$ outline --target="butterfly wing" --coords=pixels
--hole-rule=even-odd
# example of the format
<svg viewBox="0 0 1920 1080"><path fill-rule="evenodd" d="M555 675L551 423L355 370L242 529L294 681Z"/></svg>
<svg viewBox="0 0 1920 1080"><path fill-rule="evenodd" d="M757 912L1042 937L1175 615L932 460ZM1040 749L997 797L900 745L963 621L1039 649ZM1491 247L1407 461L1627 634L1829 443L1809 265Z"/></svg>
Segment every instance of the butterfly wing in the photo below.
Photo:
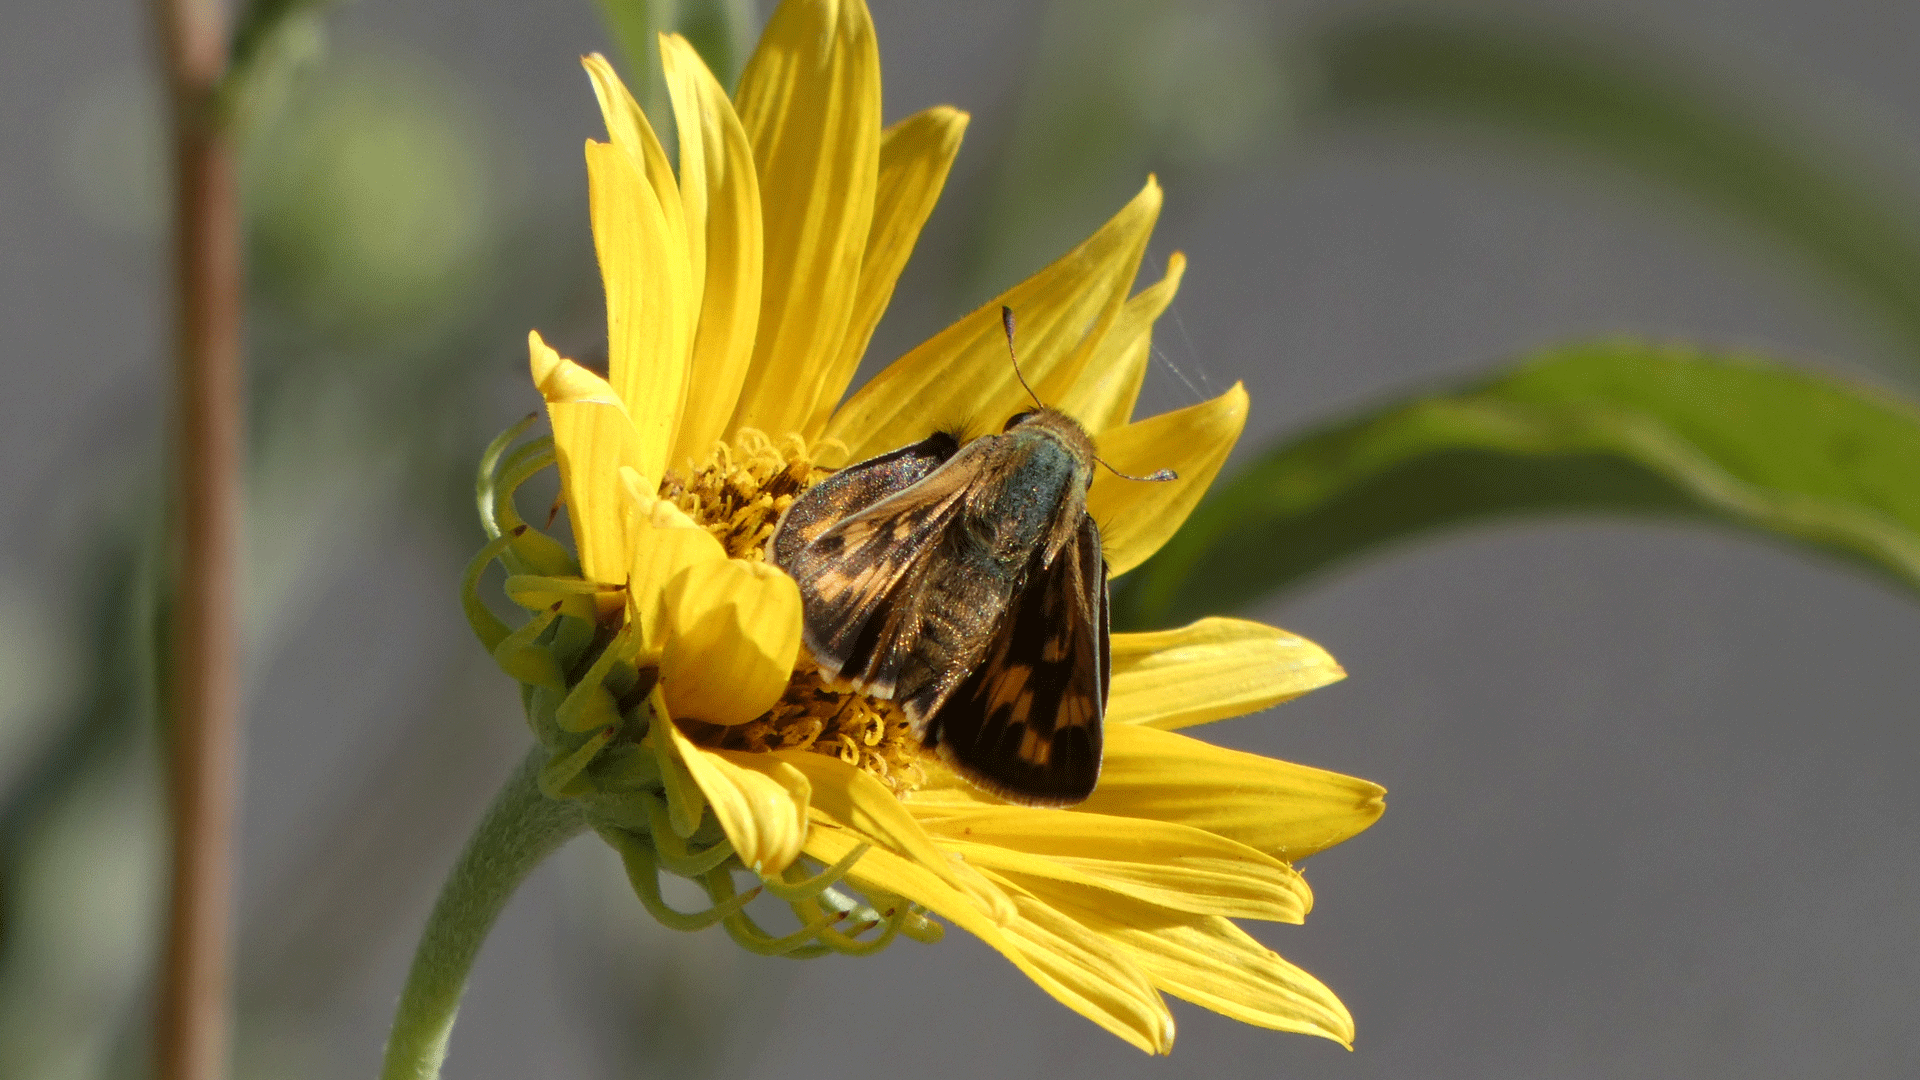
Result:
<svg viewBox="0 0 1920 1080"><path fill-rule="evenodd" d="M801 494L783 515L770 544L773 562L789 570L803 548L831 526L911 486L937 469L957 452L960 444L953 435L939 432L925 440L838 470Z"/></svg>
<svg viewBox="0 0 1920 1080"><path fill-rule="evenodd" d="M984 651L960 682L933 709L924 734L925 743L970 781L1011 801L1043 806L1071 805L1090 796L1099 776L1102 746L1101 724L1110 678L1108 584L1096 524L1084 515L1073 537L1049 567L1039 551ZM914 701L906 700L908 715L914 714Z"/></svg>
<svg viewBox="0 0 1920 1080"><path fill-rule="evenodd" d="M922 585L940 561L945 539L962 519L971 474L964 462L933 459L954 445L951 437L935 436L944 441L916 456L899 451L854 467L846 486L828 492L840 510L867 496L877 500L827 523L833 514L806 504L813 493L840 478L841 473L806 493L789 510L773 541L774 560L800 584L805 610L803 641L823 670L874 696L891 697L921 633L925 612L937 603Z"/></svg>

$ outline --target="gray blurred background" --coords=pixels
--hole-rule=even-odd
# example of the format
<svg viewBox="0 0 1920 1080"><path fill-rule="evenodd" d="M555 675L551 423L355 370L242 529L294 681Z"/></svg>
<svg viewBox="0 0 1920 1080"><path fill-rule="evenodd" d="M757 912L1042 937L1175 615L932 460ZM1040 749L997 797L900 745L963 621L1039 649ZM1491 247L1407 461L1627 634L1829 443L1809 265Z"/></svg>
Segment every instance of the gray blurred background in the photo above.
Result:
<svg viewBox="0 0 1920 1080"><path fill-rule="evenodd" d="M1180 1038L1170 1061L1144 1057L1053 1001L967 935L801 964L742 955L719 933L677 936L648 922L605 849L578 841L521 890L482 956L447 1064L449 1077L828 1076L1765 1077L1920 1075L1920 784L1920 605L1851 571L1762 543L1679 526L1560 521L1479 528L1341 566L1254 613L1326 645L1350 671L1347 683L1202 733L1222 743L1371 778L1391 791L1384 820L1306 868L1320 905L1303 927L1259 927L1262 939L1339 991L1359 1024L1356 1049L1242 1026L1176 1001ZM331 16L326 56L252 154L256 464L240 933L241 1077L372 1076L411 948L444 866L526 741L510 681L490 669L457 614L457 571L482 539L462 493L485 438L538 403L524 376L527 327L584 353L600 332L579 145L603 133L577 56L611 46L591 4L364 0ZM1744 347L1877 382L1891 352L1863 317L1715 218L1607 172L1472 136L1299 122L1282 40L1355 5L904 3L875 0L889 120L940 102L974 115L959 162L869 360L888 360L1086 234L1156 169L1168 191L1148 270L1181 249L1192 268L1158 335L1144 412L1184 405L1244 379L1254 402L1242 453L1410 386L1459 378L1540 345L1622 330ZM140 543L149 528L166 382L156 129L143 6L26 0L0 7L0 321L7 343L0 420L7 527L0 540L0 823L7 831L6 951L0 954L0 1076L139 1076L157 861L150 730L124 702ZM1712 72L1903 171L1920 131L1919 8L1883 2L1565 1L1514 9L1649 46ZM1127 150L1059 185L1046 98L1079 88L1144 117Z"/></svg>

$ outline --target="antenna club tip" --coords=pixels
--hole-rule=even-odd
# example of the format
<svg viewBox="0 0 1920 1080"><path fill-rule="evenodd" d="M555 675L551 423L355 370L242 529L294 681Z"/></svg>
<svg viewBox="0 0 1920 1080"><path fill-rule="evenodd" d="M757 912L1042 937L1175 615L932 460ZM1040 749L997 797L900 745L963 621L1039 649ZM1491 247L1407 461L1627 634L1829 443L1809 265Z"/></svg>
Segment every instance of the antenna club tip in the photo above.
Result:
<svg viewBox="0 0 1920 1080"><path fill-rule="evenodd" d="M1119 478L1137 482L1164 482L1178 479L1178 474L1173 470L1164 468L1144 476L1138 476L1125 473L1114 468L1111 464L1096 456L1094 460L1106 468Z"/></svg>
<svg viewBox="0 0 1920 1080"><path fill-rule="evenodd" d="M1018 355L1015 343L1014 315L1010 306L1002 305L1001 310L1008 352L1017 377L1037 406L1046 407L1028 383L1020 369Z"/></svg>

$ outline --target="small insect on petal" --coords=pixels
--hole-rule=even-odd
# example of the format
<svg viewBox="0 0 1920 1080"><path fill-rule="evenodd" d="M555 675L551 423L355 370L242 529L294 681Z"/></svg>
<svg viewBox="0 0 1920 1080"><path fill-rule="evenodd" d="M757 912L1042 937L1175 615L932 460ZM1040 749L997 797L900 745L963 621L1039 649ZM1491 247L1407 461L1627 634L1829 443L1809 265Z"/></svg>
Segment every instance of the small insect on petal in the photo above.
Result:
<svg viewBox="0 0 1920 1080"><path fill-rule="evenodd" d="M665 643L660 662L661 684L673 715L723 725L745 723L766 712L779 699L790 678L799 649L802 610L799 590L791 578L770 564L732 560L700 562L679 571L666 585L663 604Z"/></svg>

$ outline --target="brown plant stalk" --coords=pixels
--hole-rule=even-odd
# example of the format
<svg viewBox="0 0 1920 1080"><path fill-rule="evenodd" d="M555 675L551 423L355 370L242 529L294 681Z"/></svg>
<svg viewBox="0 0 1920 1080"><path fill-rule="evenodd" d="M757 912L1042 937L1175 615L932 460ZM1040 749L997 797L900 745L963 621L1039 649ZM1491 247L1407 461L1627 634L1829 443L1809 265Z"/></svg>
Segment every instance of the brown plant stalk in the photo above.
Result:
<svg viewBox="0 0 1920 1080"><path fill-rule="evenodd" d="M169 95L172 166L172 263L176 365L173 517L176 569L167 669L172 874L155 1049L160 1080L217 1080L227 1069L229 1028L229 954L234 802L237 779L239 498L242 397L240 359L241 288L238 191L232 151L222 127L216 97L228 60L226 17L218 0L154 0Z"/></svg>

